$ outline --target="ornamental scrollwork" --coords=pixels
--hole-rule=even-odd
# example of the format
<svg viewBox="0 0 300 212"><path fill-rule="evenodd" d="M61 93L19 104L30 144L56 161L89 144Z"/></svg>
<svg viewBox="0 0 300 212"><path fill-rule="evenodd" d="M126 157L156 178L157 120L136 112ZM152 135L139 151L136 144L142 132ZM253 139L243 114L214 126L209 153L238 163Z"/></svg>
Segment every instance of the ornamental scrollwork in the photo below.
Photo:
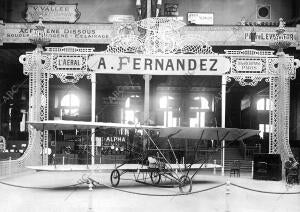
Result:
<svg viewBox="0 0 300 212"><path fill-rule="evenodd" d="M210 45L198 35L194 34L190 34L186 35L182 35L176 44L177 49L177 53L190 54L217 54L212 51L212 46Z"/></svg>
<svg viewBox="0 0 300 212"><path fill-rule="evenodd" d="M86 75L85 73L52 73L50 77L53 78L53 75L55 75L60 79L62 83L71 83L75 84L76 83Z"/></svg>
<svg viewBox="0 0 300 212"><path fill-rule="evenodd" d="M256 86L258 83L259 82L265 77L261 76L237 76L235 75L231 76L233 75L229 76L233 78L237 81L238 81L241 86Z"/></svg>
<svg viewBox="0 0 300 212"><path fill-rule="evenodd" d="M115 37L114 37L111 42L108 46L106 52L109 53L116 53L114 54L121 53L142 53L144 52L144 48L143 41L139 36L135 35L120 35Z"/></svg>
<svg viewBox="0 0 300 212"><path fill-rule="evenodd" d="M28 75L30 73L37 71L45 72L46 71L50 71L51 69L51 57L50 57L47 55L41 54L40 57L40 62L38 65L37 62L38 58L36 58L36 55L32 53L26 53L26 55L22 55L19 57L19 61L22 65L23 63L23 71L24 75ZM41 66L40 67L40 69L37 68L37 65Z"/></svg>

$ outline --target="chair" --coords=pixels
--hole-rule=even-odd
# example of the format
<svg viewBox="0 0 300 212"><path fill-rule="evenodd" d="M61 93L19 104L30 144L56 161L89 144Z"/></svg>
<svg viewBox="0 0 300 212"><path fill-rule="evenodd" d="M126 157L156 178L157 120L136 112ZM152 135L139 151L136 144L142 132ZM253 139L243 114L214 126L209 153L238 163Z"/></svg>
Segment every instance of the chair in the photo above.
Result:
<svg viewBox="0 0 300 212"><path fill-rule="evenodd" d="M289 159L289 160L285 162L285 166L286 182L289 184L299 184L299 176L298 178L299 172L299 165L295 160L295 163L293 159Z"/></svg>
<svg viewBox="0 0 300 212"><path fill-rule="evenodd" d="M240 161L236 160L234 160L231 165L230 170L230 178L232 174L234 176L240 177Z"/></svg>
<svg viewBox="0 0 300 212"><path fill-rule="evenodd" d="M148 157L149 164L149 168L162 169L166 168L165 167L165 164L160 157Z"/></svg>
<svg viewBox="0 0 300 212"><path fill-rule="evenodd" d="M291 168L286 170L287 175L286 176L286 182L289 184L299 184L299 180L298 175L299 170L298 167L294 167L296 168Z"/></svg>

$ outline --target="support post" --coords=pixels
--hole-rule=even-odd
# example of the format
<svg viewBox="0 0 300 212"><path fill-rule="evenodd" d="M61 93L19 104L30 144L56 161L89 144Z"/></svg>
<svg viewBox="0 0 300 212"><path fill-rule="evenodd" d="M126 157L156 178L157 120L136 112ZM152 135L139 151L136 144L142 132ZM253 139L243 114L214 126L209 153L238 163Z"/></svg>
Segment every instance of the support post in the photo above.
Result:
<svg viewBox="0 0 300 212"><path fill-rule="evenodd" d="M2 126L2 104L0 104L0 123ZM0 129L0 135L3 135L2 128L1 126Z"/></svg>
<svg viewBox="0 0 300 212"><path fill-rule="evenodd" d="M91 90L92 95L91 110L91 121L94 122L96 121L96 113L95 109L96 105L96 74L92 74L91 77L91 81L92 87L91 85L92 92ZM95 163L95 128L92 128L91 131L91 165L94 165Z"/></svg>
<svg viewBox="0 0 300 212"><path fill-rule="evenodd" d="M214 158L214 165L213 174L216 175L216 160Z"/></svg>
<svg viewBox="0 0 300 212"><path fill-rule="evenodd" d="M225 212L230 212L230 208L229 204L230 200L229 202L230 190L230 182L231 181L227 180L226 185L226 192L225 193L226 197L225 195L226 207Z"/></svg>
<svg viewBox="0 0 300 212"><path fill-rule="evenodd" d="M152 7L151 9L152 1L153 0L147 0L147 18L150 18L151 16L151 11Z"/></svg>
<svg viewBox="0 0 300 212"><path fill-rule="evenodd" d="M54 134L55 148L54 146L53 160L54 166L56 169L56 160L57 146L57 131L55 126Z"/></svg>
<svg viewBox="0 0 300 212"><path fill-rule="evenodd" d="M35 103L34 112L34 121L41 121L41 112L40 114L41 108L41 79L42 65L41 63L43 47L39 45L38 44L36 48L33 52L36 67L35 72L35 94L34 105ZM42 166L45 165L45 149L44 134L44 130L42 131L43 135L41 150L41 158ZM41 133L37 132L38 136L37 135L37 140L38 138L40 143L41 139Z"/></svg>
<svg viewBox="0 0 300 212"><path fill-rule="evenodd" d="M281 52L277 52L278 60L278 69L280 74L279 77L279 81L280 85L279 90L279 94L278 101L279 99L278 110L279 114L278 115L278 126L277 124L279 134L278 147L279 152L281 156L282 164L282 180L285 181L285 170L284 166L286 161L288 161L290 157L294 157L289 144L289 125L290 103L290 79L288 75L288 69L286 63L286 56L284 52L283 51Z"/></svg>
<svg viewBox="0 0 300 212"><path fill-rule="evenodd" d="M13 158L9 157L9 168L8 175L10 176L12 173L11 166L12 168L12 159Z"/></svg>
<svg viewBox="0 0 300 212"><path fill-rule="evenodd" d="M144 98L144 123L145 125L148 124L149 120L149 112L150 104L149 106L150 102L150 84L151 76L149 75L144 75L143 77L145 81L145 85Z"/></svg>
<svg viewBox="0 0 300 212"><path fill-rule="evenodd" d="M40 16L38 23L34 25L34 30L31 31L29 35L29 40L32 44L36 45L36 49L33 51L32 58L34 60L31 67L34 71L33 76L31 75L33 81L32 83L34 87L29 89L34 89L32 98L34 100L29 104L33 103L32 107L33 117L32 117L34 121L44 121L48 119L45 113L45 111L48 111L48 105L41 105L42 92L47 102L48 98L48 90L46 91L43 89L49 89L44 87L48 82L48 74L43 72L43 62L42 64L43 56L42 54L43 50L43 46L48 45L51 39L45 32L45 27L42 22L42 16ZM42 165L48 165L48 154L44 155L45 148L48 150L48 131L43 130L43 134L42 138L39 131L36 131L37 135L34 137L38 142L42 142Z"/></svg>
<svg viewBox="0 0 300 212"><path fill-rule="evenodd" d="M147 125L149 121L149 106L150 100L149 102L150 96L150 81L152 77L149 75L144 75L143 77L145 81L144 105L144 120L143 120L145 125ZM152 0L147 0L147 16L145 17L150 18L151 16L151 4Z"/></svg>
<svg viewBox="0 0 300 212"><path fill-rule="evenodd" d="M285 179L284 164L290 157L294 157L290 147L289 140L289 135L290 101L290 81L291 77L290 73L290 68L287 62L290 63L291 61L288 62L287 58L283 50L289 47L292 43L289 39L285 38L284 34L285 30L285 23L282 18L279 18L279 25L276 31L277 35L269 44L270 47L277 50L278 62L277 74L279 74L277 79L271 78L271 80L278 81L273 86L272 91L270 88L270 95L274 99L271 99L273 107L273 113L275 113L275 116L271 117L271 110L270 113L270 119L272 126L272 131L270 139L269 149L270 153L280 153L282 162L282 180L284 181ZM277 90L274 89L277 88Z"/></svg>
<svg viewBox="0 0 300 212"><path fill-rule="evenodd" d="M224 128L225 128L226 108L226 92L227 76L223 75L222 75L222 85L221 92L222 96L221 111L221 127ZM225 172L225 140L223 140L222 143L222 176L224 176Z"/></svg>
<svg viewBox="0 0 300 212"><path fill-rule="evenodd" d="M254 172L254 161L251 161L251 177L253 180Z"/></svg>
<svg viewBox="0 0 300 212"><path fill-rule="evenodd" d="M145 85L144 98L144 125L148 125L149 124L150 104L150 81L152 77L153 76L148 75L144 75L143 77L145 81ZM143 145L143 149L146 150L147 139L144 139Z"/></svg>
<svg viewBox="0 0 300 212"><path fill-rule="evenodd" d="M88 184L89 190L88 188L89 192L89 196L88 207L88 212L92 212L93 210L93 198L92 194L93 190L93 185L91 181L92 180L88 180Z"/></svg>

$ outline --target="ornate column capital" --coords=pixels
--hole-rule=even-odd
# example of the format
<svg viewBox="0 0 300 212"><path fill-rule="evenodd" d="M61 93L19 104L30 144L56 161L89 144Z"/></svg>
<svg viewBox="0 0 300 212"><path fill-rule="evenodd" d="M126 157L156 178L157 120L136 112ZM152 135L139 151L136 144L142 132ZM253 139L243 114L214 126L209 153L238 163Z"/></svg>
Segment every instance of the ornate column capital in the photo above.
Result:
<svg viewBox="0 0 300 212"><path fill-rule="evenodd" d="M148 79L150 81L152 79L152 75L143 75L143 79L145 80Z"/></svg>

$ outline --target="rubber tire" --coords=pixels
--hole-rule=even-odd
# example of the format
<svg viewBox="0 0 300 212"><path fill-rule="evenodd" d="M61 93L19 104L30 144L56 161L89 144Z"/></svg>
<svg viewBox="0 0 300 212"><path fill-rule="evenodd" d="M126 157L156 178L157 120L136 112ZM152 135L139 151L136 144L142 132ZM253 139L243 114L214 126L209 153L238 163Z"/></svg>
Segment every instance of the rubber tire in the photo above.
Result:
<svg viewBox="0 0 300 212"><path fill-rule="evenodd" d="M154 185L156 185L160 183L161 179L161 175L156 171L151 171L150 175L151 181ZM157 178L158 176L158 180L154 180Z"/></svg>
<svg viewBox="0 0 300 212"><path fill-rule="evenodd" d="M189 176L188 175L184 175L180 177L179 182L179 189L181 193L188 193L192 191L192 182ZM183 188L187 187L188 185L188 189L187 191Z"/></svg>
<svg viewBox="0 0 300 212"><path fill-rule="evenodd" d="M112 171L110 177L111 184L113 187L117 187L120 181L120 172L116 169ZM116 183L115 181L116 179Z"/></svg>

